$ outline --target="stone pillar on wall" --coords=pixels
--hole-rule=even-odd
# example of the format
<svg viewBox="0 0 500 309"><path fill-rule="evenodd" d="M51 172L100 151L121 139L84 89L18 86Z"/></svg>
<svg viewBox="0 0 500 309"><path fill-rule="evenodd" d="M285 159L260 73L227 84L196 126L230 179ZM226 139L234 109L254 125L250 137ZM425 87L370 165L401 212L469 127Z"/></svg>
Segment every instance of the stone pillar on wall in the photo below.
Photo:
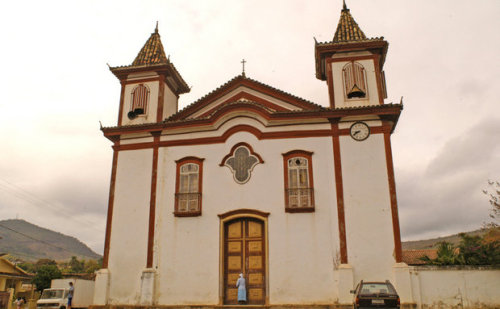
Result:
<svg viewBox="0 0 500 309"><path fill-rule="evenodd" d="M143 305L153 305L154 295L155 278L156 272L153 268L147 268L143 270L141 278L141 289L140 304Z"/></svg>
<svg viewBox="0 0 500 309"><path fill-rule="evenodd" d="M93 305L106 305L107 303L109 287L109 283L110 273L108 269L101 269L96 272L96 273L94 293Z"/></svg>
<svg viewBox="0 0 500 309"><path fill-rule="evenodd" d="M401 303L414 303L412 292L411 280L410 275L409 266L405 263L396 263L393 267L393 273L394 281L393 283L400 297Z"/></svg>
<svg viewBox="0 0 500 309"><path fill-rule="evenodd" d="M352 296L350 292L354 287L354 282L353 269L351 265L347 264L340 264L338 268L338 289L337 294L339 299L338 300L340 304L352 304Z"/></svg>

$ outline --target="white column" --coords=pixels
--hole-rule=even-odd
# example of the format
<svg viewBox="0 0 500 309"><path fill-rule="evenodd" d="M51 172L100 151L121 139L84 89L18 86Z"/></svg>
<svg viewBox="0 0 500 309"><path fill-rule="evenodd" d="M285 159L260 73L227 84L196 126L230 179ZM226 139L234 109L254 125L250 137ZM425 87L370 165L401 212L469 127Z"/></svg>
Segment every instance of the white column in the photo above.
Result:
<svg viewBox="0 0 500 309"><path fill-rule="evenodd" d="M350 290L354 289L354 284L353 269L351 265L347 264L340 264L338 270L338 280L339 278L338 286L338 290L337 295L338 293L339 300L338 300L340 304L352 304L352 294L350 294Z"/></svg>
<svg viewBox="0 0 500 309"><path fill-rule="evenodd" d="M109 290L109 281L110 273L108 269L101 269L96 272L96 274L94 292L93 306L94 305L106 305L107 303L108 296Z"/></svg>
<svg viewBox="0 0 500 309"><path fill-rule="evenodd" d="M140 304L143 305L151 305L153 304L155 280L156 271L152 268L147 268L143 270L141 278L141 291Z"/></svg>
<svg viewBox="0 0 500 309"><path fill-rule="evenodd" d="M411 280L410 275L409 266L405 263L396 263L393 267L394 285L402 303L414 303L412 292Z"/></svg>

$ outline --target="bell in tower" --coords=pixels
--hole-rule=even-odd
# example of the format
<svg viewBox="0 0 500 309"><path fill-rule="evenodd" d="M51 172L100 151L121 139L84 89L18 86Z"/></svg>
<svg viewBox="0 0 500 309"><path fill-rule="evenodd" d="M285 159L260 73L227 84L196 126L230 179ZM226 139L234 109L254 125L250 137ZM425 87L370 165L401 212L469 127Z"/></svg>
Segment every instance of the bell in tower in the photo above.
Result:
<svg viewBox="0 0 500 309"><path fill-rule="evenodd" d="M344 1L336 31L331 42L315 42L316 78L327 82L329 92L330 108L343 108L378 105L383 104L386 97L385 82L383 67L387 51L388 43L382 38L367 38L352 16Z"/></svg>
<svg viewBox="0 0 500 309"><path fill-rule="evenodd" d="M157 24L155 29L138 54L132 64L127 66L111 67L110 70L120 81L122 86L121 92L118 122L119 126L126 125L161 122L178 111L178 99L179 95L190 91L190 89L174 66L166 56L160 37Z"/></svg>

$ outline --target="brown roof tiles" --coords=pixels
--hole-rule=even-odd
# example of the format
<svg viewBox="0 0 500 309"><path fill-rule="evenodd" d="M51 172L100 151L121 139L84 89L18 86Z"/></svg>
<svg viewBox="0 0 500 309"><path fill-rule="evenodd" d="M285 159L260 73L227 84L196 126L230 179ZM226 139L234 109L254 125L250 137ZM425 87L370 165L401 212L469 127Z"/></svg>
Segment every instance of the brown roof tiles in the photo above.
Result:
<svg viewBox="0 0 500 309"><path fill-rule="evenodd" d="M131 65L134 66L149 65L158 64L167 64L167 58L165 54L163 46L161 42L159 32L158 34L158 29L156 26L155 32L151 34L150 38L148 39L143 47Z"/></svg>
<svg viewBox="0 0 500 309"><path fill-rule="evenodd" d="M349 42L363 40L367 39L365 35L356 22L350 13L350 11L347 7L344 1L344 6L341 12L341 16L338 24L337 29L333 38L333 42Z"/></svg>
<svg viewBox="0 0 500 309"><path fill-rule="evenodd" d="M403 262L409 265L423 265L427 263L423 262L420 258L427 256L431 259L433 259L437 258L437 249L416 249L414 250L403 250L402 254L402 258Z"/></svg>

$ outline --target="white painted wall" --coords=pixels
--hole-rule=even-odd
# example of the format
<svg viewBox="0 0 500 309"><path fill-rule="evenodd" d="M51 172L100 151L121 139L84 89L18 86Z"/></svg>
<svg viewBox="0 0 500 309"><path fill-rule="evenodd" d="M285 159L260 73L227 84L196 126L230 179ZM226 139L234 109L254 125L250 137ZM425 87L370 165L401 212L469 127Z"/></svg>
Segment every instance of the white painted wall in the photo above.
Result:
<svg viewBox="0 0 500 309"><path fill-rule="evenodd" d="M158 272L158 304L217 304L219 300L219 238L220 218L216 215L240 208L249 208L271 213L269 217L269 261L268 295L271 303L333 302L333 255L338 249L338 237L334 237L332 230L337 230L336 215L331 217L332 209L336 211L331 138L307 138L259 141L253 134L241 132L231 136L225 144L174 147L160 149L159 177L157 203L157 249L155 261ZM285 214L283 160L282 153L297 149L313 151L313 170L315 189L316 213ZM196 156L205 159L203 165L203 193L202 216L191 218L174 217L175 161L186 156ZM237 142L245 142L251 145L265 162L256 166L249 181L245 185L237 184L228 168L219 166L220 161ZM308 298L303 297L303 290L308 290ZM319 279L323 284L317 285Z"/></svg>
<svg viewBox="0 0 500 309"><path fill-rule="evenodd" d="M335 268L338 264L339 241L332 137L327 137L260 140L250 132L239 132L229 137L225 143L187 146L163 147L159 149L154 253L153 268L156 272L154 303L164 305L201 304L218 304L220 295L220 220L217 215L236 209L249 208L271 213L268 219L268 259L267 295L271 304L330 304L337 301L339 280ZM392 229L383 137L379 133L362 142L357 142L348 137L340 137L343 169L349 263L354 267L355 280L374 278L374 271L391 273L393 245ZM109 304L138 304L140 300L141 275L146 265L146 259L152 150L132 150L119 152L109 270L110 283ZM283 154L292 150L312 151L315 203L315 213L285 213ZM187 156L204 158L203 172L202 217L174 217L176 161ZM256 165L249 182L237 185L229 168L219 165L223 157L239 142L247 142L263 159L265 163ZM225 120L216 131L163 136L161 140L215 136L238 124L250 125L262 131L285 130L330 129L330 124L317 123L267 128L259 119L244 116ZM128 136L127 144L133 141L133 136ZM385 275L378 280L391 279ZM147 140L138 136L138 142ZM371 125L381 125L375 121Z"/></svg>
<svg viewBox="0 0 500 309"><path fill-rule="evenodd" d="M392 278L392 267L395 262L393 255L394 247L390 200L383 134L371 134L368 139L360 142L354 140L349 136L340 136L340 144L344 193L344 203L346 230L348 260L354 271L354 285L361 280L369 280L382 281ZM343 125L349 128L350 122Z"/></svg>
<svg viewBox="0 0 500 309"><path fill-rule="evenodd" d="M110 278L109 304L135 304L139 302L140 296L140 278L143 270L146 266L147 243L152 161L152 149L146 150L122 151L118 153L118 166L115 187L115 195L110 243L109 265L108 266Z"/></svg>
<svg viewBox="0 0 500 309"><path fill-rule="evenodd" d="M165 84L164 87L164 94L163 111L162 120L167 118L176 113L178 109L178 98L173 91L169 88L167 84Z"/></svg>
<svg viewBox="0 0 500 309"><path fill-rule="evenodd" d="M424 267L410 267L410 273L413 297L419 308L453 308L484 308L500 308L500 269L491 269L483 267L438 267L426 266Z"/></svg>

